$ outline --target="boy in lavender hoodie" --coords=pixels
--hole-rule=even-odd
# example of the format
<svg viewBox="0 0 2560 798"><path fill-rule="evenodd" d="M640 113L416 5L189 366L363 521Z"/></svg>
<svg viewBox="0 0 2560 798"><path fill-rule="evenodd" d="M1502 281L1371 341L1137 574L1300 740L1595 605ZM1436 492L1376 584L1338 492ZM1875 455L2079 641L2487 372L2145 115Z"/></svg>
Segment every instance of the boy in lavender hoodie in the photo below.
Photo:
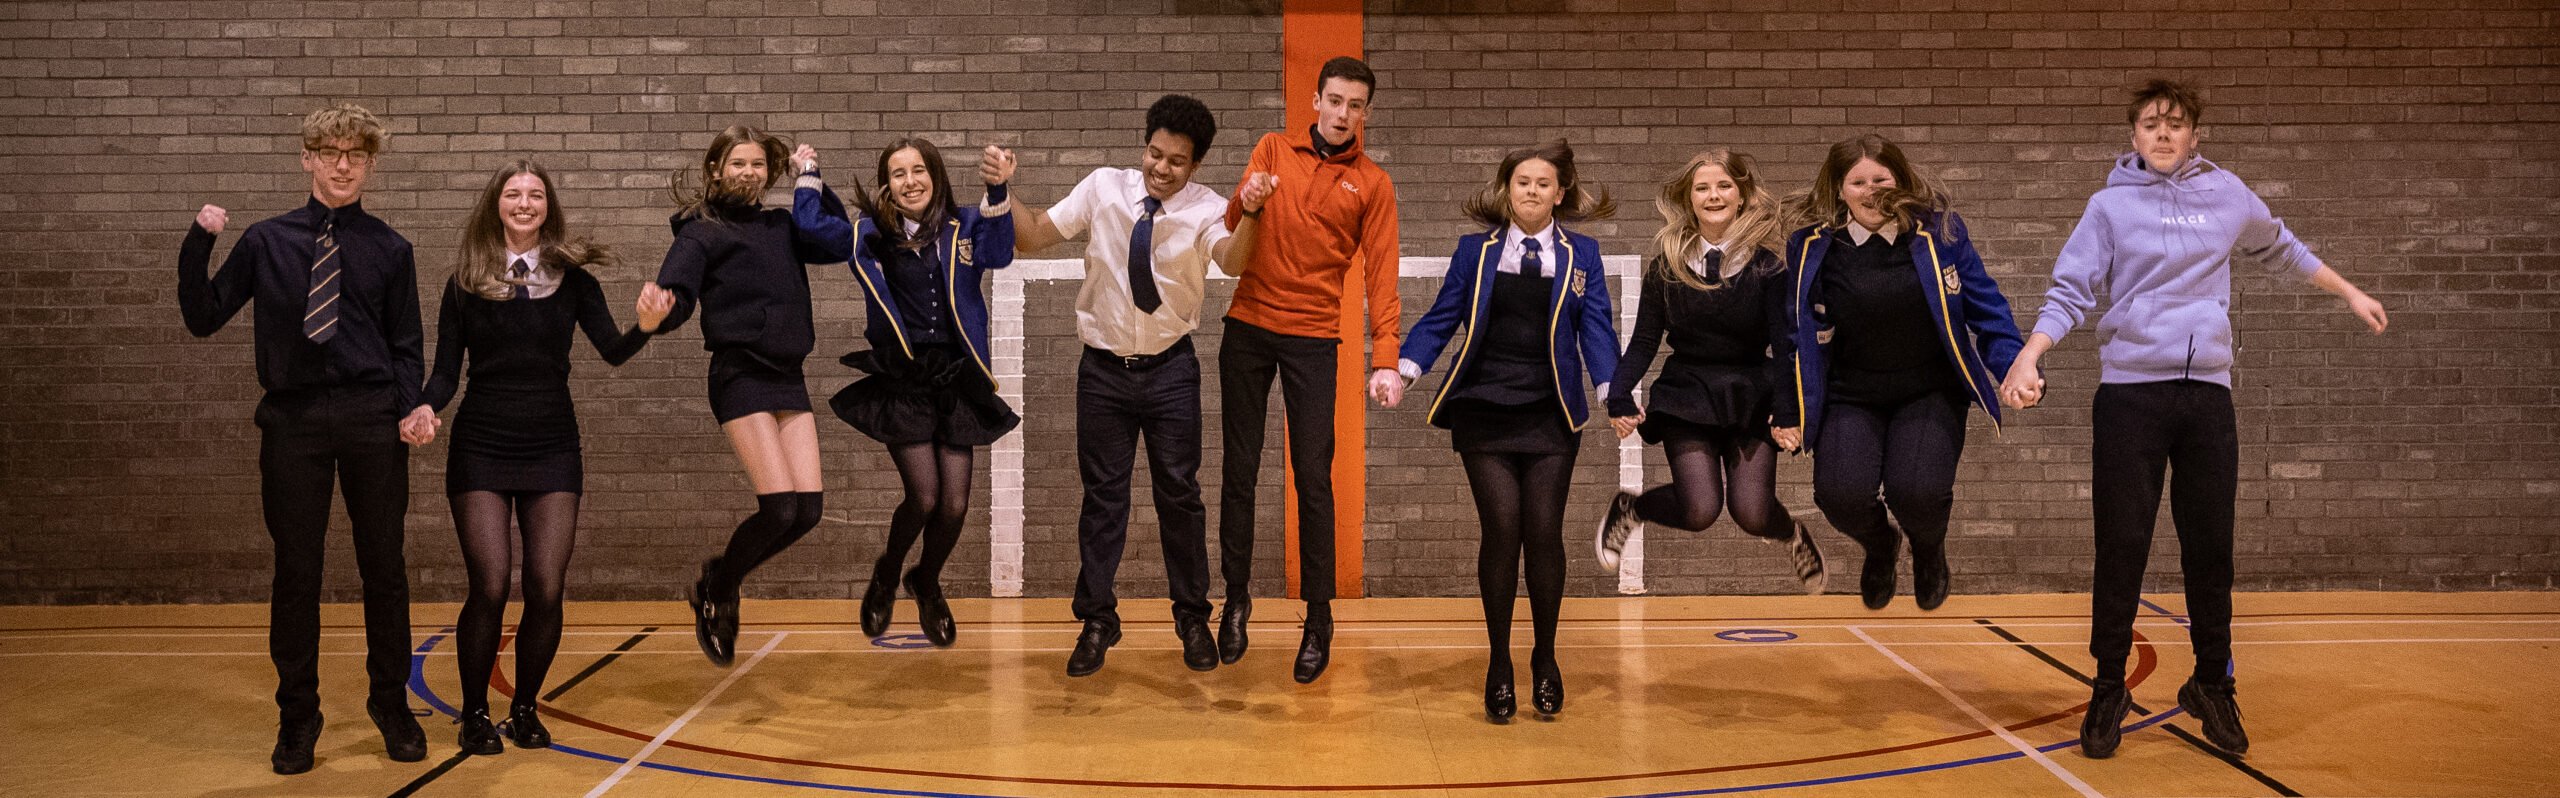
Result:
<svg viewBox="0 0 2560 798"><path fill-rule="evenodd" d="M2102 379L2093 403L2092 496L2096 543L2090 648L2098 669L2081 734L2083 755L2101 759L2113 754L2130 701L2124 680L2133 624L2167 466L2173 521L2179 538L2196 671L2178 692L2179 705L2203 724L2209 742L2235 755L2248 749L2230 673L2230 624L2238 445L2230 387L2234 348L2230 315L2230 268L2234 257L2264 269L2297 274L2340 299L2377 335L2388 323L2383 307L2313 255L2237 177L2195 154L2202 102L2194 88L2155 78L2134 92L2128 108L2134 151L2117 158L2106 187L2094 196L2060 254L2039 320L2001 388L2004 405L2030 408L2043 398L2040 357L2086 317L2103 295L2112 302L2098 325Z"/></svg>

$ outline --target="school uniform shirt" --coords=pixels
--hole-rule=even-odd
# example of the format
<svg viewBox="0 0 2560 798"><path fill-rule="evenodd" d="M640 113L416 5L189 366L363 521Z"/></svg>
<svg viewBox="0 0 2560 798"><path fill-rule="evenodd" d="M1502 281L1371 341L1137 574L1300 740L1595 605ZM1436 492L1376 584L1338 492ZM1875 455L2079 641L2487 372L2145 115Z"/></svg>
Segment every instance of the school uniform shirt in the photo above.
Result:
<svg viewBox="0 0 2560 798"><path fill-rule="evenodd" d="M1148 195L1143 171L1108 167L1095 170L1046 213L1053 226L1066 239L1090 232L1083 255L1087 274L1076 300L1078 335L1085 345L1125 357L1159 354L1196 329L1213 250L1231 235L1222 220L1228 201L1206 186L1192 181L1165 200L1153 217L1150 259L1160 305L1150 314L1135 306L1129 281L1130 238Z"/></svg>
<svg viewBox="0 0 2560 798"><path fill-rule="evenodd" d="M194 225L183 242L179 260L178 301L188 329L199 338L215 334L253 297L259 298L253 318L256 368L261 388L274 392L352 385L389 386L398 412L416 407L424 377L424 344L412 244L356 202L333 210L313 197L302 207L248 226L218 271L207 277L206 271L217 235ZM325 225L331 232L340 283L335 332L326 343L314 343L302 332L319 237Z"/></svg>

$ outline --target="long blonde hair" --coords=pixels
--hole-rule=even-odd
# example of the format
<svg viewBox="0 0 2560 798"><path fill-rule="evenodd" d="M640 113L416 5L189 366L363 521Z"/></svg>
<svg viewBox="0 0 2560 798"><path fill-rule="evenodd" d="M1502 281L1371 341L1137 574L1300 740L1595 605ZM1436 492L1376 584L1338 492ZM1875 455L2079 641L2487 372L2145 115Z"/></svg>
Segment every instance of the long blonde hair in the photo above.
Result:
<svg viewBox="0 0 2560 798"><path fill-rule="evenodd" d="M570 239L565 235L566 213L547 171L530 160L518 159L500 168L491 176L466 220L453 279L464 290L492 300L508 299L519 282L506 277L506 230L500 218L499 201L506 185L518 175L531 174L542 183L546 207L545 219L537 231L538 268L559 273L573 266L609 267L619 262L610 249L582 238Z"/></svg>
<svg viewBox="0 0 2560 798"><path fill-rule="evenodd" d="M1653 266L1658 276L1702 291L1716 288L1685 265L1699 254L1707 243L1689 201L1699 168L1710 165L1718 166L1734 181L1741 194L1742 204L1720 243L1726 251L1719 275L1729 279L1758 261L1760 252L1778 254L1781 233L1779 206L1757 178L1755 161L1751 156L1720 147L1694 155L1660 185L1655 205L1665 224L1653 239L1660 259Z"/></svg>

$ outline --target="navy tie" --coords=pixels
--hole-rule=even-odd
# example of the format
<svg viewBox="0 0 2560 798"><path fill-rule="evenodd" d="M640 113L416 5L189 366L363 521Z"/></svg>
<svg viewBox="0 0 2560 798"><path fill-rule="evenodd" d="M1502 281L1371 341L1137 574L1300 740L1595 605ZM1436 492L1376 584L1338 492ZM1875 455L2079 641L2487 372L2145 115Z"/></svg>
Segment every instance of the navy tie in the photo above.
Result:
<svg viewBox="0 0 2560 798"><path fill-rule="evenodd" d="M1542 262L1540 257L1541 247L1540 241L1535 238L1525 238L1522 243L1525 248L1521 261L1520 269L1522 275L1534 278L1544 277Z"/></svg>
<svg viewBox="0 0 2560 798"><path fill-rule="evenodd" d="M316 240L317 256L310 272L310 288L306 298L306 315L303 325L303 333L311 342L324 344L335 336L338 317L337 301L340 296L338 247L334 240L334 213L322 220L321 230Z"/></svg>
<svg viewBox="0 0 2560 798"><path fill-rule="evenodd" d="M1128 276L1132 299L1136 307L1144 313L1153 314L1162 305L1151 263L1152 241L1152 217L1161 209L1162 201L1150 196L1143 199L1144 212L1134 225L1131 235L1129 254L1127 258Z"/></svg>
<svg viewBox="0 0 2560 798"><path fill-rule="evenodd" d="M507 276L514 285L512 293L514 299L524 299L529 297L529 289L526 284L532 277L532 268L528 257L515 259L511 264Z"/></svg>

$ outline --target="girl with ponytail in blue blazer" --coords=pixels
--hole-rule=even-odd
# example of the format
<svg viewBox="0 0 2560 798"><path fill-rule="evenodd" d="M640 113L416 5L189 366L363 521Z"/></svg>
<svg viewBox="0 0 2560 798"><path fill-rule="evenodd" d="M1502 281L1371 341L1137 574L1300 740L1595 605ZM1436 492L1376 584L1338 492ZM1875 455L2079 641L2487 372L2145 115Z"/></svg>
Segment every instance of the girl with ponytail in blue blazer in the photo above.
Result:
<svg viewBox="0 0 2560 798"><path fill-rule="evenodd" d="M1617 340L1607 278L1595 239L1561 228L1562 223L1605 218L1615 210L1604 191L1596 197L1577 184L1571 148L1561 141L1507 155L1492 182L1466 204L1466 213L1489 229L1461 237L1438 297L1405 338L1398 370L1410 382L1454 342L1458 353L1428 415L1429 423L1449 430L1466 472L1482 526L1478 576L1491 651L1484 702L1489 720L1505 723L1517 711L1509 636L1520 568L1525 558L1534 624L1532 707L1545 716L1561 710L1564 692L1554 648L1566 567L1561 523L1582 429L1592 420L1585 385L1616 372Z"/></svg>
<svg viewBox="0 0 2560 798"><path fill-rule="evenodd" d="M957 206L942 157L930 141L907 137L891 144L879 157L876 191L858 195L859 223L850 222L844 205L819 178L812 149L798 152L802 172L795 195L795 218L839 260L847 260L867 299L866 339L872 349L846 355L841 362L868 375L837 392L830 404L839 418L888 448L906 495L890 518L888 538L860 605L860 625L871 638L883 635L890 624L897 587L902 580L917 603L923 634L936 646L951 646L957 629L942 594L938 575L956 546L967 513L975 452L1017 427L1020 419L998 394L989 362L988 308L982 285L986 271L1010 265L1014 251L1014 229L1006 187L1016 165L1010 151L987 146L978 169L987 189L982 206ZM898 570L919 536L925 544L919 562L900 579Z"/></svg>
<svg viewBox="0 0 2560 798"><path fill-rule="evenodd" d="M1935 187L1916 173L1898 147L1880 136L1866 135L1834 144L1797 211L1807 224L1789 236L1785 251L1794 284L1791 303L1793 358L1773 423L1776 443L1790 450L1808 447L1814 454L1815 503L1833 526L1866 548L1860 593L1870 610L1887 606L1896 589L1895 569L1903 536L1912 543L1915 602L1924 610L1935 610L1947 597L1950 574L1943 547L1952 507L1955 471L1964 443L1968 403L1980 406L1999 424L1998 386L2023 343L2006 300L1971 245L1963 222Z"/></svg>

